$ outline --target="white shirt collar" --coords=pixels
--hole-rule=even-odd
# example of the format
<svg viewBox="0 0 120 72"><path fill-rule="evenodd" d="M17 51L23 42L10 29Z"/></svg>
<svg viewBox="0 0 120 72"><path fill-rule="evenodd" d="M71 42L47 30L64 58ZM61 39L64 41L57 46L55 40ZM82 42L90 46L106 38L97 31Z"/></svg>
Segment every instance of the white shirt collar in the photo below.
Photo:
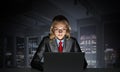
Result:
<svg viewBox="0 0 120 72"><path fill-rule="evenodd" d="M59 45L60 40L56 38L57 44ZM61 41L62 42L62 46L63 46L64 40L63 38Z"/></svg>

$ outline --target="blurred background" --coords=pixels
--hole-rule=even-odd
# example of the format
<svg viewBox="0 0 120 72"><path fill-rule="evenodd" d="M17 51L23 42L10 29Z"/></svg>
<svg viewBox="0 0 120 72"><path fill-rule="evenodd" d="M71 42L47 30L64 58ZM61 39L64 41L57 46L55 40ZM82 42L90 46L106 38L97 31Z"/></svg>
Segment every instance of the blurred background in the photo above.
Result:
<svg viewBox="0 0 120 72"><path fill-rule="evenodd" d="M30 68L30 63L33 56L40 42L43 37L49 34L49 31L51 23L53 17L60 14L66 16L70 22L71 28L72 26L71 34L72 36L77 38L78 41L82 51L86 53L85 56L88 63L88 68L115 68L120 67L120 47L118 43L119 39L119 35L118 37L119 31L118 29L120 22L118 18L119 16L119 2L118 2L114 0L7 0L9 1L5 0L1 2L0 3L0 11L1 9L0 18L0 64L0 68Z"/></svg>

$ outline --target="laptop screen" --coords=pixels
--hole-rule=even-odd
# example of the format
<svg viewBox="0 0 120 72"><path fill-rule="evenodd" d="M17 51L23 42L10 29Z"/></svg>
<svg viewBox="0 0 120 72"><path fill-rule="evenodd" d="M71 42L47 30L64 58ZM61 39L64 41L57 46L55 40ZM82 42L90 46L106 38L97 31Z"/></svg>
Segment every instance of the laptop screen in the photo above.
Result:
<svg viewBox="0 0 120 72"><path fill-rule="evenodd" d="M79 71L83 70L84 60L84 53L83 52L71 53L73 52L67 53L59 53L47 52L45 53L44 54L44 72L81 72Z"/></svg>

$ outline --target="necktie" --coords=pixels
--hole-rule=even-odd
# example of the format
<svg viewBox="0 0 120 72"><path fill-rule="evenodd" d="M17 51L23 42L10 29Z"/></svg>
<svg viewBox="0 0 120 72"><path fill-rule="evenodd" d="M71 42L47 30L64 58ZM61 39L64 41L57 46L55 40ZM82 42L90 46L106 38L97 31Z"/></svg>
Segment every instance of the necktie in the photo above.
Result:
<svg viewBox="0 0 120 72"><path fill-rule="evenodd" d="M58 50L61 54L63 50L63 49L61 40L60 39Z"/></svg>

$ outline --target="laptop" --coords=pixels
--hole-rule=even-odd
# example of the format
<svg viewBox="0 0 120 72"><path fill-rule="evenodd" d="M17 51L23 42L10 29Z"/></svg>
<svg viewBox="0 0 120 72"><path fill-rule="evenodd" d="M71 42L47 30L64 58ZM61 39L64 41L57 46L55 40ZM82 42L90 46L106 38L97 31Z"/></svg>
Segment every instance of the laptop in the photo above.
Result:
<svg viewBox="0 0 120 72"><path fill-rule="evenodd" d="M44 63L43 68L44 66L44 72L79 72L83 71L84 61L84 57L85 53L83 52L71 53L73 52L67 53L59 53L48 52L44 53Z"/></svg>

